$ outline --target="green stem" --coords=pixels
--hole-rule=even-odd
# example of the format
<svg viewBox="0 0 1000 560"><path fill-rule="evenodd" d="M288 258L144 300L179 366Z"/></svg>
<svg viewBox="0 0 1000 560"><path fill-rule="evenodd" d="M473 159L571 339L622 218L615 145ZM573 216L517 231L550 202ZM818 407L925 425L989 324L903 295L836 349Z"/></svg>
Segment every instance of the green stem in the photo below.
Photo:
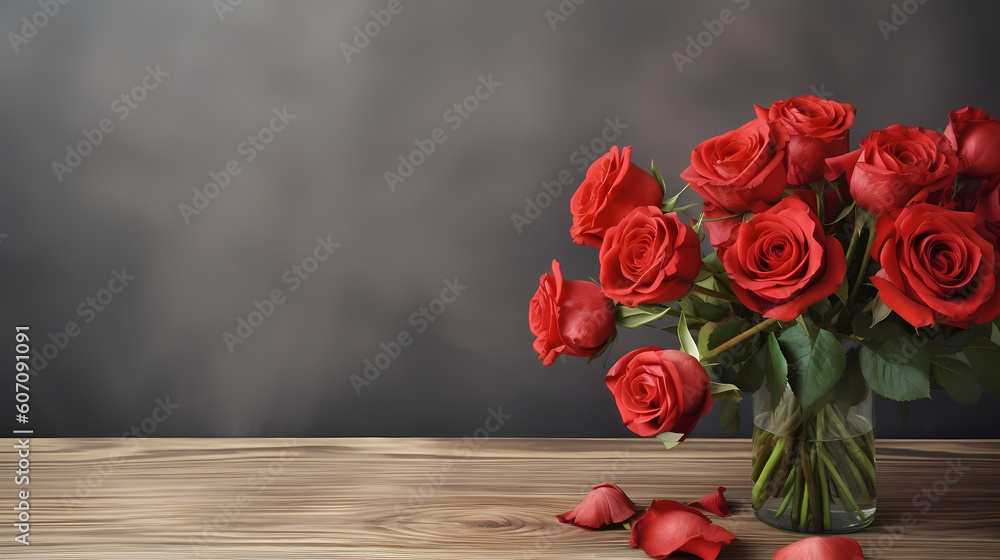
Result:
<svg viewBox="0 0 1000 560"><path fill-rule="evenodd" d="M825 450L821 446L818 450L818 455L820 459L826 466L837 489L842 502L850 507L857 512L860 518L865 518L865 516L855 501L849 488L840 476L833 463L827 455Z"/></svg>
<svg viewBox="0 0 1000 560"><path fill-rule="evenodd" d="M838 414L834 413L832 417L831 425L841 441L842 446L846 448L848 453L853 460L857 467L863 470L870 480L874 481L876 475L874 467L869 457L858 445L848 431Z"/></svg>
<svg viewBox="0 0 1000 560"><path fill-rule="evenodd" d="M852 230L852 235L851 240L848 247L845 259L848 267L850 267L857 249L859 245L857 243L860 238L860 232L855 236Z"/></svg>
<svg viewBox="0 0 1000 560"><path fill-rule="evenodd" d="M727 341L709 352L703 356L701 361L704 363L709 359L724 352L733 346L754 335L768 328L772 325L778 322L778 319L771 318L765 320L760 323Z"/></svg>
<svg viewBox="0 0 1000 560"><path fill-rule="evenodd" d="M829 485L825 463L819 459L818 463L822 508L822 522L824 531L832 531L830 505ZM822 441L818 441L816 446L823 445Z"/></svg>
<svg viewBox="0 0 1000 560"><path fill-rule="evenodd" d="M809 491L808 478L807 478L802 500L801 508L799 516L799 531L804 531L808 528L809 510Z"/></svg>
<svg viewBox="0 0 1000 560"><path fill-rule="evenodd" d="M875 239L876 231L874 227L870 225L869 230L869 236L866 249L862 261L861 266L858 272L857 278L852 288L847 301L848 306L852 302L853 302L859 292L867 273L867 270L871 260L871 251L870 249Z"/></svg>
<svg viewBox="0 0 1000 560"><path fill-rule="evenodd" d="M739 303L739 299L732 295L717 291L695 284L692 287L692 291L706 296L724 300L730 302Z"/></svg>
<svg viewBox="0 0 1000 560"><path fill-rule="evenodd" d="M819 505L816 499L818 495L812 464L815 458L815 446L813 446L811 451L807 452L806 449L805 439L801 439L799 447L799 454L804 473L805 479L806 495L814 496L812 500L807 500L803 503L803 507L810 506L814 523L818 523L820 518ZM801 525L806 525L804 517L800 522Z"/></svg>
<svg viewBox="0 0 1000 560"><path fill-rule="evenodd" d="M759 499L762 494L764 489L772 476L780 458L782 452L786 444L787 439L783 438L778 440L760 475L757 479L752 490L752 498L755 505L764 501Z"/></svg>

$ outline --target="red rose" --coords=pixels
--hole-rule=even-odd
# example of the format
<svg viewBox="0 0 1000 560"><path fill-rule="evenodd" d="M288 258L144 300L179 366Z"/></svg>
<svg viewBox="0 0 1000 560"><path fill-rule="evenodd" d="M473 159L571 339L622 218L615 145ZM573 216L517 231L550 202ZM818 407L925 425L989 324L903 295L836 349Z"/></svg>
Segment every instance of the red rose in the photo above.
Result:
<svg viewBox="0 0 1000 560"><path fill-rule="evenodd" d="M545 366L551 365L559 355L588 356L595 354L611 335L615 327L613 302L605 296L600 286L587 281L564 280L559 262L553 259L552 274L543 274L539 281L539 287L531 300L529 308L529 323L531 331L536 337L533 346Z"/></svg>
<svg viewBox="0 0 1000 560"><path fill-rule="evenodd" d="M883 268L871 279L884 303L914 327L933 325L938 322L965 328L971 322L984 323L993 320L1000 312L1000 299L997 295L1000 283L996 282L995 274L1000 258L994 246L995 237L986 230L983 218L975 214L942 208L931 204L921 203L879 217L876 223L876 238L871 248L871 255Z"/></svg>
<svg viewBox="0 0 1000 560"><path fill-rule="evenodd" d="M977 187L971 184L966 186L959 194L958 201L958 210L973 212L984 217L987 230L1000 239L1000 173L983 182Z"/></svg>
<svg viewBox="0 0 1000 560"><path fill-rule="evenodd" d="M653 346L636 349L622 357L608 372L605 379L607 386L613 394L623 421L630 430L640 436L648 437L667 432L683 434L682 440L689 434L700 418L708 413L713 404L708 374L698 360L688 354L674 350L664 350Z"/></svg>
<svg viewBox="0 0 1000 560"><path fill-rule="evenodd" d="M634 503L619 487L610 483L605 483L594 487L576 508L571 511L556 516L560 522L572 524L580 527L597 529L614 524L623 523L641 510Z"/></svg>
<svg viewBox="0 0 1000 560"><path fill-rule="evenodd" d="M787 183L795 185L803 185L816 182L823 178L826 158L839 156L848 152L849 130L855 120L855 108L850 105L809 95L773 102L769 109L755 106L758 118L780 125L790 137L787 149Z"/></svg>
<svg viewBox="0 0 1000 560"><path fill-rule="evenodd" d="M864 560L863 552L856 540L845 537L835 536L815 536L804 539L778 550L773 556L773 560Z"/></svg>
<svg viewBox="0 0 1000 560"><path fill-rule="evenodd" d="M735 535L713 523L702 513L692 508L670 500L653 500L649 508L632 526L630 537L630 546L639 547L652 558L661 559L667 558L676 552L684 552L705 560L716 560L723 545L728 545L736 539Z"/></svg>
<svg viewBox="0 0 1000 560"><path fill-rule="evenodd" d="M944 134L955 148L965 168L964 173L972 178L983 178L1000 173L1000 121L980 109L972 107L949 112L949 123Z"/></svg>
<svg viewBox="0 0 1000 560"><path fill-rule="evenodd" d="M718 250L719 257L732 281L731 288L743 304L769 318L776 318L782 321L792 321L811 305L837 292L842 284L846 271L846 262L843 248L833 236L826 236L819 219L802 200L796 197L788 197L770 209L755 216L749 221L740 225L727 244Z"/></svg>
<svg viewBox="0 0 1000 560"><path fill-rule="evenodd" d="M631 162L631 147L626 147L620 152L616 145L609 152L594 162L588 170L584 180L571 198L570 206L573 217L571 233L574 243L600 248L607 229L615 225L627 214L636 207L653 205L659 207L663 199L663 190L654 177Z"/></svg>
<svg viewBox="0 0 1000 560"><path fill-rule="evenodd" d="M770 203L780 198L786 187L785 148L787 137L777 137L772 134L772 126L760 119L755 119L735 130L702 142L692 152L690 166L679 176L713 206L733 214L751 211L759 202Z"/></svg>
<svg viewBox="0 0 1000 560"><path fill-rule="evenodd" d="M871 132L861 143L861 149L827 160L826 179L833 180L846 173L851 195L860 207L879 213L900 208L911 202L933 201L938 202L946 199L951 194L956 176L961 165L950 142L942 134L920 127L905 127L899 124L894 124L885 129Z"/></svg>
<svg viewBox="0 0 1000 560"><path fill-rule="evenodd" d="M609 229L600 250L600 281L606 295L628 306L634 306L644 303L674 301L684 296L690 289L699 272L702 262L698 235L674 214L665 214L656 206L635 208L618 225Z"/></svg>

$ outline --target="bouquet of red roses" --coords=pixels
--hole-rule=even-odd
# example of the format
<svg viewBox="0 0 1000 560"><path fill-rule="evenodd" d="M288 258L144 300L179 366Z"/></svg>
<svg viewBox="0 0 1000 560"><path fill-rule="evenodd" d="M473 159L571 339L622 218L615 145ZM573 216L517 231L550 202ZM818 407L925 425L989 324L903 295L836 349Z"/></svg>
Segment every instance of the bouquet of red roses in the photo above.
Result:
<svg viewBox="0 0 1000 560"><path fill-rule="evenodd" d="M869 133L853 152L848 145L856 110L850 105L807 95L755 107L757 117L743 126L697 145L680 177L689 186L671 189L654 166L649 174L631 161L631 150L614 148L594 162L571 200L573 241L599 249L599 283L565 279L556 260L530 302L529 322L538 356L547 367L560 355L596 358L615 341L617 327L655 326L678 337L680 350L646 347L627 352L604 376L626 427L640 436L659 437L670 447L682 441L717 400L721 402L721 422L731 434L737 429L740 392L754 392L753 504L759 518L776 526L812 532L852 530L870 523L875 506L874 451L871 392L902 402L929 397L932 389L943 388L960 403L975 403L984 388L1000 393L1000 279L1000 121L973 106L951 112L944 132L897 124ZM678 196L689 187L704 199L697 220L685 217ZM705 236L714 252L701 251Z"/></svg>

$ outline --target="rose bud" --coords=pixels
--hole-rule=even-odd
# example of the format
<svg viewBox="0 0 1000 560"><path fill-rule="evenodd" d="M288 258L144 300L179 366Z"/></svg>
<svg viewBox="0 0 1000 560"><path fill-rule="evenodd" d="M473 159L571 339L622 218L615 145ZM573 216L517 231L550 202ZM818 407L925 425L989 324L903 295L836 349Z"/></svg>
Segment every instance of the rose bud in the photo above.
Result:
<svg viewBox="0 0 1000 560"><path fill-rule="evenodd" d="M580 527L596 529L625 522L640 510L616 484L605 483L594 487L576 508L571 511L556 516L560 522L572 524Z"/></svg>
<svg viewBox="0 0 1000 560"><path fill-rule="evenodd" d="M681 221L675 213L665 214L656 206L635 208L616 226L608 230L599 254L600 266L599 278L607 296L629 306L678 300L688 293L699 273L702 263L699 237L692 228Z"/></svg>
<svg viewBox="0 0 1000 560"><path fill-rule="evenodd" d="M946 128L944 134L955 148L964 168L964 174L973 178L984 178L1000 173L1000 121L980 109L972 107L949 112L949 123Z"/></svg>
<svg viewBox="0 0 1000 560"><path fill-rule="evenodd" d="M838 536L814 536L799 541L776 551L772 560L865 560L861 547L854 539Z"/></svg>
<svg viewBox="0 0 1000 560"><path fill-rule="evenodd" d="M1000 173L983 182L978 186L969 184L959 193L957 209L978 214L985 219L985 228L1000 239Z"/></svg>
<svg viewBox="0 0 1000 560"><path fill-rule="evenodd" d="M819 219L802 200L796 197L787 197L773 207L739 226L727 244L719 249L719 257L732 281L731 288L740 301L749 308L769 318L792 321L811 305L836 293L842 284L846 273L846 261L842 245L832 236L827 236Z"/></svg>
<svg viewBox="0 0 1000 560"><path fill-rule="evenodd" d="M544 274L540 277L539 286L529 304L529 323L531 331L536 337L533 346L544 366L550 366L559 355L586 356L594 355L608 339L615 328L614 303L604 295L601 287L591 282L571 280L564 280L558 260L552 260L552 274Z"/></svg>
<svg viewBox="0 0 1000 560"><path fill-rule="evenodd" d="M640 436L649 437L668 432L682 434L682 442L701 418L709 412L713 403L710 391L710 382L707 372L697 359L685 353L675 350L665 350L651 346L635 350L623 356L608 372L605 379L607 387L613 394L622 419L628 429Z"/></svg>
<svg viewBox="0 0 1000 560"><path fill-rule="evenodd" d="M760 106L754 106L758 118L781 126L790 135L787 150L787 183L794 185L804 185L822 180L825 168L825 159L842 155L848 152L849 130L855 120L855 108L851 105L824 99L811 94L773 102L768 110Z"/></svg>
<svg viewBox="0 0 1000 560"><path fill-rule="evenodd" d="M621 152L615 145L609 152L594 162L588 170L585 178L571 198L570 207L573 217L571 235L575 243L600 248L607 229L619 223L622 218L635 208L653 205L659 207L663 200L663 189L654 177L631 162L631 147L625 147Z"/></svg>
<svg viewBox="0 0 1000 560"><path fill-rule="evenodd" d="M630 538L630 547L640 547L647 555L657 559L664 559L678 551L694 555L704 560L715 560L723 546L732 543L736 537L728 531L714 524L702 513L692 508L670 500L654 500L648 509L632 526Z"/></svg>
<svg viewBox="0 0 1000 560"><path fill-rule="evenodd" d="M697 501L687 504L691 507L709 512L722 517L730 517L732 514L730 507L724 495L725 487L719 486L716 492L704 497Z"/></svg>
<svg viewBox="0 0 1000 560"><path fill-rule="evenodd" d="M986 323L1000 315L1000 284L994 276L1000 257L994 245L997 238L987 231L982 217L970 212L963 212L921 203L879 217L876 223L876 237L871 249L871 256L883 267L870 279L879 292L882 302L914 327L929 326L939 322L963 328L968 327L969 322Z"/></svg>
<svg viewBox="0 0 1000 560"><path fill-rule="evenodd" d="M692 152L690 166L679 176L689 183L692 188L713 206L730 214L742 214L780 199L786 187L785 146L788 138L781 129L760 119L756 119L735 130L702 142ZM772 134L772 128L778 131L778 135Z"/></svg>
<svg viewBox="0 0 1000 560"><path fill-rule="evenodd" d="M894 123L885 129L871 132L861 143L860 149L827 160L826 178L832 181L846 173L851 195L860 207L878 214L900 208L912 202L946 202L953 192L955 177L960 170L961 164L951 143L940 133L920 127L907 127Z"/></svg>

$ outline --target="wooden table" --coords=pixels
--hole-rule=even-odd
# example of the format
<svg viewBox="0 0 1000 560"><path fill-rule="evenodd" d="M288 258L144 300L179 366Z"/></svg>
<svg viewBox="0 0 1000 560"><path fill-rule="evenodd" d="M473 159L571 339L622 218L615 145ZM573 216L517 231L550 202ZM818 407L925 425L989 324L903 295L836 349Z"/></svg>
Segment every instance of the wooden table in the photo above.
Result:
<svg viewBox="0 0 1000 560"><path fill-rule="evenodd" d="M482 440L414 439L144 439L35 439L31 441L30 547L13 542L12 511L15 501L13 440L4 440L1 456L0 502L3 524L0 557L17 558L131 560L220 558L233 559L318 558L399 559L501 558L642 559L643 551L629 548L626 530L590 531L558 523L553 515L572 509L591 487L602 482L616 482L641 506L658 497L689 502L726 485L735 516L716 521L739 537L719 558L770 559L774 551L801 536L767 527L753 518L749 502L749 440L691 440L668 452L655 440L555 440L491 438ZM869 559L1000 559L1000 441L880 441L878 451L878 517L871 527L855 536ZM926 488L936 502L920 495Z"/></svg>

